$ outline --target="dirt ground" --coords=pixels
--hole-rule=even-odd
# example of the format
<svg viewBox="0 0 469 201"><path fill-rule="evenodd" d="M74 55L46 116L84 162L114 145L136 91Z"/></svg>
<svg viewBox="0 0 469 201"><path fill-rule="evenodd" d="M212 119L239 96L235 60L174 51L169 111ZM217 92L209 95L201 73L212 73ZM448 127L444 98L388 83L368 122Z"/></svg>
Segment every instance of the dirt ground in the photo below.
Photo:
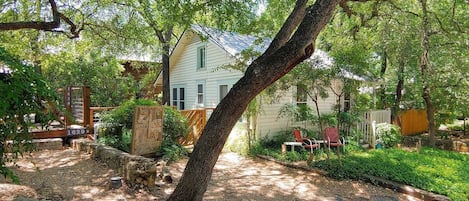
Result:
<svg viewBox="0 0 469 201"><path fill-rule="evenodd" d="M110 178L119 175L105 165L91 159L89 155L68 148L61 150L46 150L34 152L10 166L19 177L22 185L16 185L1 177L0 182L0 200L114 200L165 200L174 189L184 169L187 159L169 165L174 182L170 184L159 183L154 189L136 190L128 188L125 184L119 189L111 189L110 184ZM412 197L394 192L388 189L357 181L338 181L310 172L286 167L273 162L260 159L245 158L234 153L222 153L215 167L211 182L203 200L377 200L385 201L390 200L419 200Z"/></svg>

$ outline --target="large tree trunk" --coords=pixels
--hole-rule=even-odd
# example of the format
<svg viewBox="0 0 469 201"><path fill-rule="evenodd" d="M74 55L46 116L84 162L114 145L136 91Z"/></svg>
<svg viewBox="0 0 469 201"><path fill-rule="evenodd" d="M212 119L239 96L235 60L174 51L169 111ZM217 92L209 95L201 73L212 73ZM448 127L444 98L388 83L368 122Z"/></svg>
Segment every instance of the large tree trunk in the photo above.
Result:
<svg viewBox="0 0 469 201"><path fill-rule="evenodd" d="M232 129L250 101L263 90L277 80L287 73L294 67L305 59L310 57L314 50L314 42L320 32L330 19L339 1L340 0L318 0L310 7L306 8L307 4L307 0L298 0L294 10L287 20L293 19L294 23L284 24L284 25L277 36L283 35L279 40L275 40L264 54L250 64L245 74L234 86L213 112L188 162L182 177L175 190L168 200L180 200L184 201L193 200L202 200L204 194L206 190L212 174L213 168ZM291 27L297 21L302 21L291 38L289 37L293 31ZM290 40L280 40L285 36ZM297 17L304 14L304 17Z"/></svg>
<svg viewBox="0 0 469 201"><path fill-rule="evenodd" d="M169 44L165 44L163 47L164 54L163 52L162 57L162 67L163 83L163 87L162 91L163 95L162 100L162 105L170 105L170 77L169 69L170 71L169 54L169 48L170 50Z"/></svg>
<svg viewBox="0 0 469 201"><path fill-rule="evenodd" d="M435 142L436 128L434 114L435 110L431 98L431 93L429 83L427 80L429 71L429 60L428 56L429 46L429 39L430 35L428 14L427 7L427 0L421 0L422 12L423 16L422 27L423 34L422 41L422 54L420 62L421 72L423 83L423 91L422 96L426 105L427 118L429 125L429 145L434 147Z"/></svg>

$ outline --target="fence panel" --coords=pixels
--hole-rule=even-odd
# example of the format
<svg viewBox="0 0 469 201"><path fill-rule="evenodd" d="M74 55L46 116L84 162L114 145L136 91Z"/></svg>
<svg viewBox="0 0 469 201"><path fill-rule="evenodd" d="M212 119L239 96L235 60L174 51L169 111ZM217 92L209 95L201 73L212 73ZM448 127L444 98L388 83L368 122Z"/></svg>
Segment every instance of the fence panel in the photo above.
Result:
<svg viewBox="0 0 469 201"><path fill-rule="evenodd" d="M427 118L426 111L422 109L419 110L413 109L410 110L399 112L399 116L401 124L401 131L402 135L413 135L418 134L424 132L428 130L428 123Z"/></svg>
<svg viewBox="0 0 469 201"><path fill-rule="evenodd" d="M185 110L181 111L182 115L183 115L187 118L188 122L189 131L186 136L186 137L180 140L181 145L192 145L196 143L200 136L206 124L207 118L207 109L197 109L195 110Z"/></svg>
<svg viewBox="0 0 469 201"><path fill-rule="evenodd" d="M358 124L358 129L362 134L363 132L363 142L370 144L371 147L374 147L375 141L375 134L374 130L373 121L375 124L382 123L391 123L391 112L388 108L387 110L374 110L366 112L364 114L362 118L363 120L362 122Z"/></svg>

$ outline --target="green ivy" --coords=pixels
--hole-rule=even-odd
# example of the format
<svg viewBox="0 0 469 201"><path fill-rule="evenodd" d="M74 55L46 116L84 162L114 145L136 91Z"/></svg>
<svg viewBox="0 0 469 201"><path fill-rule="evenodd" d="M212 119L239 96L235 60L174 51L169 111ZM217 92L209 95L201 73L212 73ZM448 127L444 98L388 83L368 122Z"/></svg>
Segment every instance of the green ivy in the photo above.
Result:
<svg viewBox="0 0 469 201"><path fill-rule="evenodd" d="M319 161L311 165L326 170L330 176L339 179L367 179L367 175L374 176L390 180L409 185L425 190L448 196L453 200L468 200L469 196L469 166L466 165L469 163L469 155L424 147L418 152L413 152L400 149L385 149L351 153L345 156L339 162L339 159L333 159L329 162L325 161Z"/></svg>

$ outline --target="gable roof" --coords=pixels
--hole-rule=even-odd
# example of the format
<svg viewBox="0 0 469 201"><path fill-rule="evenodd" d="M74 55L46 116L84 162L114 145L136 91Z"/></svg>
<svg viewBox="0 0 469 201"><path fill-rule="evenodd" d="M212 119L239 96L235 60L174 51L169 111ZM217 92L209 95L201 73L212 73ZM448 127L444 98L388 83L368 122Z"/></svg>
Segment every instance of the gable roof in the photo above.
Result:
<svg viewBox="0 0 469 201"><path fill-rule="evenodd" d="M232 56L236 58L240 56L239 55L243 50L251 48L255 51L262 53L267 49L270 44L272 40L268 38L259 38L254 36L242 34L234 32L224 31L217 29L193 24L195 25L191 25L190 31L186 29L178 41L170 57L173 56L174 50L176 50L181 43L183 37L191 31L197 34L201 37L206 39L219 47L224 50ZM333 58L329 57L327 53L319 49L316 49L311 57L304 61L310 62L314 68L331 68L334 62ZM339 76L343 76L346 78L363 81L365 79L350 72L342 69ZM154 85L162 84L162 74L161 71Z"/></svg>
<svg viewBox="0 0 469 201"><path fill-rule="evenodd" d="M231 55L236 57L241 51L252 47L256 51L263 53L271 43L271 39L263 39L255 37L250 35L246 35L233 32L223 31L216 29L202 26L198 25L192 25L191 29L201 36L209 40L216 45L223 49Z"/></svg>

